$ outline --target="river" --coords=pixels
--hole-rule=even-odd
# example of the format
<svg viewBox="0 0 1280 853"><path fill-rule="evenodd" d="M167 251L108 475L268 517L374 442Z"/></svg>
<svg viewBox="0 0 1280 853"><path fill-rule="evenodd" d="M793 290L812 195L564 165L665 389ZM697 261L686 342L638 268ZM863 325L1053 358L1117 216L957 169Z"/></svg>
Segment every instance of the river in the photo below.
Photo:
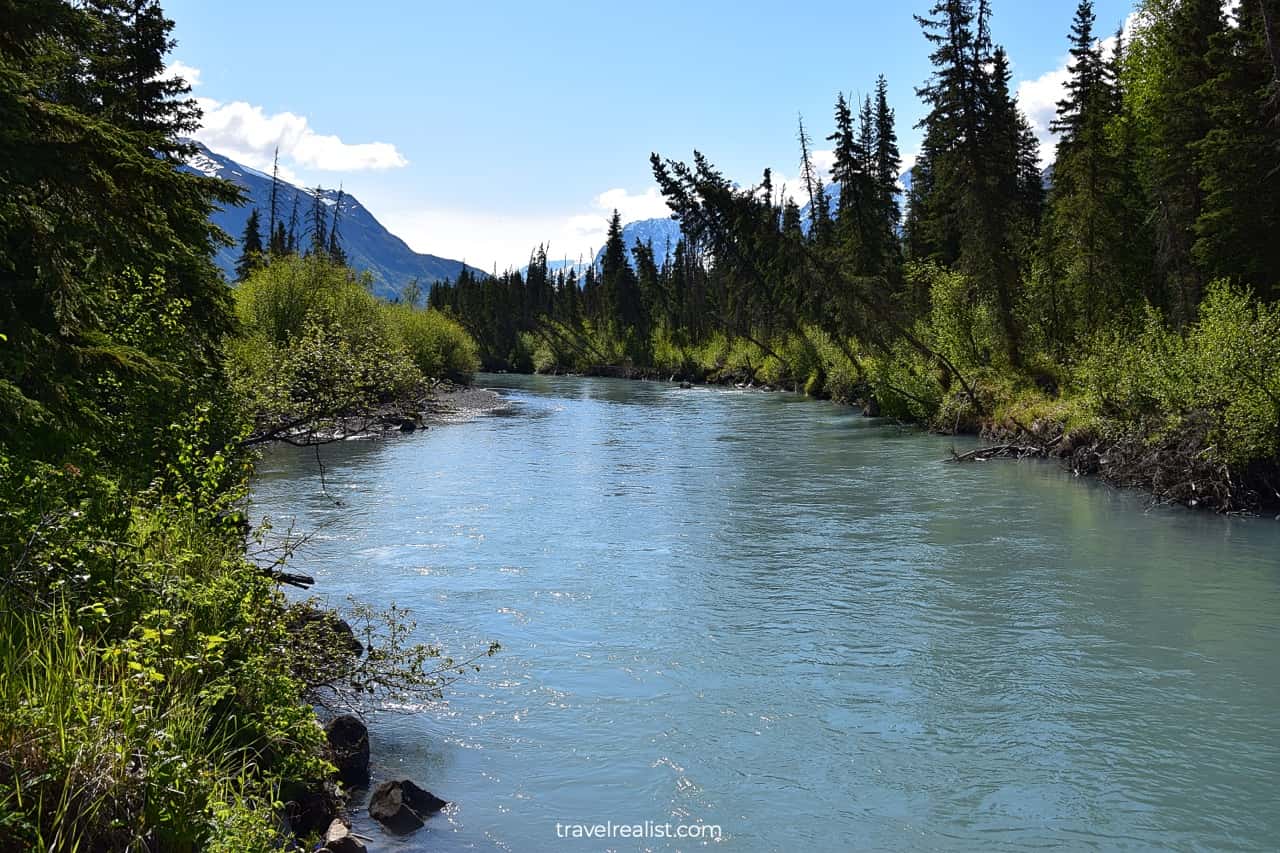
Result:
<svg viewBox="0 0 1280 853"><path fill-rule="evenodd" d="M279 447L265 455L254 489L254 512L314 536L291 568L317 576L317 593L340 607L348 596L412 608L423 636L462 656L496 639L503 651L447 691L444 703L378 709L370 718L374 779L409 777L455 804L412 837L394 840L358 811L355 824L374 850L996 850L1048 846L1107 849L1273 849L1280 844L1280 523L1147 506L1145 497L1077 479L1051 462L944 463L954 442L799 396L616 380L483 375L477 381L509 396L514 410L380 441L351 441L323 448L325 491L313 452ZM646 825L647 832L702 832L703 840L621 838L617 826ZM609 823L614 840L573 840L572 825Z"/></svg>

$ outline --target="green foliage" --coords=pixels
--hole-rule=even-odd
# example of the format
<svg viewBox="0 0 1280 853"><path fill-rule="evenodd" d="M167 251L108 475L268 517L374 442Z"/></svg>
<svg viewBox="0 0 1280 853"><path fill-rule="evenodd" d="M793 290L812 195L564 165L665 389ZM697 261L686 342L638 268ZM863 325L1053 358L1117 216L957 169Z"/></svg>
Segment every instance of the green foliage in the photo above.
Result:
<svg viewBox="0 0 1280 853"><path fill-rule="evenodd" d="M430 379L444 379L464 383L468 383L479 368L479 357L476 344L457 321L436 310L423 310L407 304L393 304L383 306L392 331L423 376Z"/></svg>
<svg viewBox="0 0 1280 853"><path fill-rule="evenodd" d="M174 452L165 471L142 496L121 491L110 476L9 459L0 464L5 562L13 567L0 616L0 807L0 839L7 849L124 849L131 846L175 850L200 849L213 833L239 827L245 834L222 839L260 850L275 798L274 790L285 780L321 778L325 773L319 730L292 674L281 596L273 584L245 561L235 510L243 494L247 467L220 453L207 454L209 418L199 416L172 429Z"/></svg>
<svg viewBox="0 0 1280 853"><path fill-rule="evenodd" d="M208 220L215 207L240 200L234 186L179 169L200 114L182 79L162 76L173 27L155 2L37 0L0 6L0 424L0 850L273 850L286 845L278 826L284 792L320 786L331 773L278 586L246 558L243 512L252 460L242 446L252 420L325 416L414 388L422 379L388 314L345 269L323 261L281 260L265 269L252 251L241 268L250 279L232 295L211 258L226 238ZM474 363L456 327L432 319L420 339L432 343L445 371ZM379 659L392 674L404 655L412 672L412 644Z"/></svg>
<svg viewBox="0 0 1280 853"><path fill-rule="evenodd" d="M411 395L424 379L400 337L391 312L378 303L352 271L321 256L283 256L253 274L236 289L236 304L243 335L228 344L228 370L233 388L245 401L262 432L294 424L316 429L328 419L344 414L365 412L376 404Z"/></svg>
<svg viewBox="0 0 1280 853"><path fill-rule="evenodd" d="M1211 428L1204 454L1240 468L1254 462L1274 461L1280 453L1280 305L1255 303L1248 292L1218 281L1209 288L1197 322L1184 336L1168 330L1156 312L1149 312L1143 330L1136 336L1109 335L1099 340L1081 371L1081 382L1092 408L1103 418L1155 439L1193 419L1207 418Z"/></svg>
<svg viewBox="0 0 1280 853"><path fill-rule="evenodd" d="M393 701L399 703L431 701L442 699L444 687L478 667L478 662L499 652L497 642L461 661L447 656L439 646L416 641L417 627L407 610L392 603L380 610L349 597L346 613L349 623L340 623L313 601L296 604L290 610L292 650L288 658L294 663L294 674L305 686L310 700L334 711L365 707L371 702ZM353 639L360 644L362 655L345 651Z"/></svg>

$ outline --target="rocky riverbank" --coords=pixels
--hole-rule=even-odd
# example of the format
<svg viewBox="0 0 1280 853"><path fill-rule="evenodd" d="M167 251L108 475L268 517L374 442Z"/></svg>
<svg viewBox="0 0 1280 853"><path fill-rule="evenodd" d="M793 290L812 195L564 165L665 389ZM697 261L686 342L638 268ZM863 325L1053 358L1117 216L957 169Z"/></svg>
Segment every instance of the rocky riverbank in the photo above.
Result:
<svg viewBox="0 0 1280 853"><path fill-rule="evenodd" d="M510 409L510 403L494 390L438 382L415 397L387 402L369 410L345 414L318 425L310 424L295 430L283 431L269 436L269 440L298 445L326 444L336 441L377 439L398 433L409 433L441 424L462 422L482 414L497 414Z"/></svg>

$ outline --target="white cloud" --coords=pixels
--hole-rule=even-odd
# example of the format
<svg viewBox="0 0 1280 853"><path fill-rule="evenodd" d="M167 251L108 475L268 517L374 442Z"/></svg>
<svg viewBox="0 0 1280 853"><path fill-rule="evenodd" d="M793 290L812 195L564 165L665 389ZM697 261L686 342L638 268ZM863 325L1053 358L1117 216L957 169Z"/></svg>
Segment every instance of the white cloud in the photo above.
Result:
<svg viewBox="0 0 1280 853"><path fill-rule="evenodd" d="M553 259L590 260L604 241L608 222L605 217L567 217L550 214L510 215L488 211L389 207L380 201L370 206L389 230L404 239L414 250L464 260L470 265L489 271L523 267L528 261L531 253L539 244L549 244L549 254Z"/></svg>
<svg viewBox="0 0 1280 853"><path fill-rule="evenodd" d="M614 209L618 210L624 223L637 220L666 217L672 214L657 186L651 186L639 194L632 194L621 188L610 189L598 195L594 201L595 207L599 210L611 214Z"/></svg>
<svg viewBox="0 0 1280 853"><path fill-rule="evenodd" d="M196 138L211 148L261 170L269 170L277 145L282 160L300 168L324 171L356 171L398 168L409 163L393 144L381 142L351 144L336 136L316 133L306 117L290 112L268 114L262 107L241 101L225 103L206 98L197 98L204 115Z"/></svg>
<svg viewBox="0 0 1280 853"><path fill-rule="evenodd" d="M157 79L166 80L181 77L193 88L200 86L201 70L176 59L167 65Z"/></svg>
<svg viewBox="0 0 1280 853"><path fill-rule="evenodd" d="M1040 142L1040 158L1042 166L1053 160L1057 138L1048 130L1057 113L1057 103L1065 97L1067 83L1071 77L1066 62L1061 66L1032 80L1024 80L1017 85L1017 99L1023 111L1031 123Z"/></svg>
<svg viewBox="0 0 1280 853"><path fill-rule="evenodd" d="M242 101L225 103L200 96L196 100L203 113L202 124L194 136L211 149L259 170L270 171L277 146L282 160L281 176L295 183L298 177L290 167L310 170L343 172L400 168L409 163L392 143L347 143L337 136L318 133L305 117L291 112L267 113L262 107ZM163 78L182 76L193 88L201 83L201 70L180 61L175 61L166 66Z"/></svg>
<svg viewBox="0 0 1280 853"><path fill-rule="evenodd" d="M551 259L590 260L606 240L609 222L614 210L618 210L624 224L636 220L668 217L672 213L656 186L650 186L637 193L621 188L613 188L600 193L582 207L582 212L566 215L532 213L518 216L488 212L394 207L394 198L375 207L384 224L417 251L445 255L489 271L496 263L499 269L524 267L535 246L547 244Z"/></svg>

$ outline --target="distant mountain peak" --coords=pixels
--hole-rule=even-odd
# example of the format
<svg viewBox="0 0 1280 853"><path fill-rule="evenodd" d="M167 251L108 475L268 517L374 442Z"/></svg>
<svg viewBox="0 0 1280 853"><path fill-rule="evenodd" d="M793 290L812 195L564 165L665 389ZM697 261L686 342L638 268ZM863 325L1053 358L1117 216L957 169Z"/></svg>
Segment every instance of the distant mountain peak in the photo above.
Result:
<svg viewBox="0 0 1280 853"><path fill-rule="evenodd" d="M676 246L683 237L679 222L669 217L633 221L623 225L622 236L627 251L628 261L634 265L634 259L631 252L634 246L641 244L652 244L655 262L660 268L675 250ZM603 247L596 254L595 262L597 266L602 262L605 251Z"/></svg>
<svg viewBox="0 0 1280 853"><path fill-rule="evenodd" d="M445 278L455 279L464 266L461 261L415 252L400 238L392 234L351 194L334 189L322 189L321 200L331 211L342 194L339 222L340 241L352 268L372 274L374 295L388 299L397 298L415 278L424 286ZM189 139L198 149L185 165L190 171L231 181L245 190L246 202L240 206L216 210L210 219L233 239L235 245L219 248L214 260L229 279L234 275L234 266L241 253L241 241L249 215L255 207L259 210L265 243L272 180L270 176L215 152L198 142ZM277 214L287 220L297 197L300 221L306 221L314 191L281 180ZM487 277L484 271L468 266L474 274Z"/></svg>

